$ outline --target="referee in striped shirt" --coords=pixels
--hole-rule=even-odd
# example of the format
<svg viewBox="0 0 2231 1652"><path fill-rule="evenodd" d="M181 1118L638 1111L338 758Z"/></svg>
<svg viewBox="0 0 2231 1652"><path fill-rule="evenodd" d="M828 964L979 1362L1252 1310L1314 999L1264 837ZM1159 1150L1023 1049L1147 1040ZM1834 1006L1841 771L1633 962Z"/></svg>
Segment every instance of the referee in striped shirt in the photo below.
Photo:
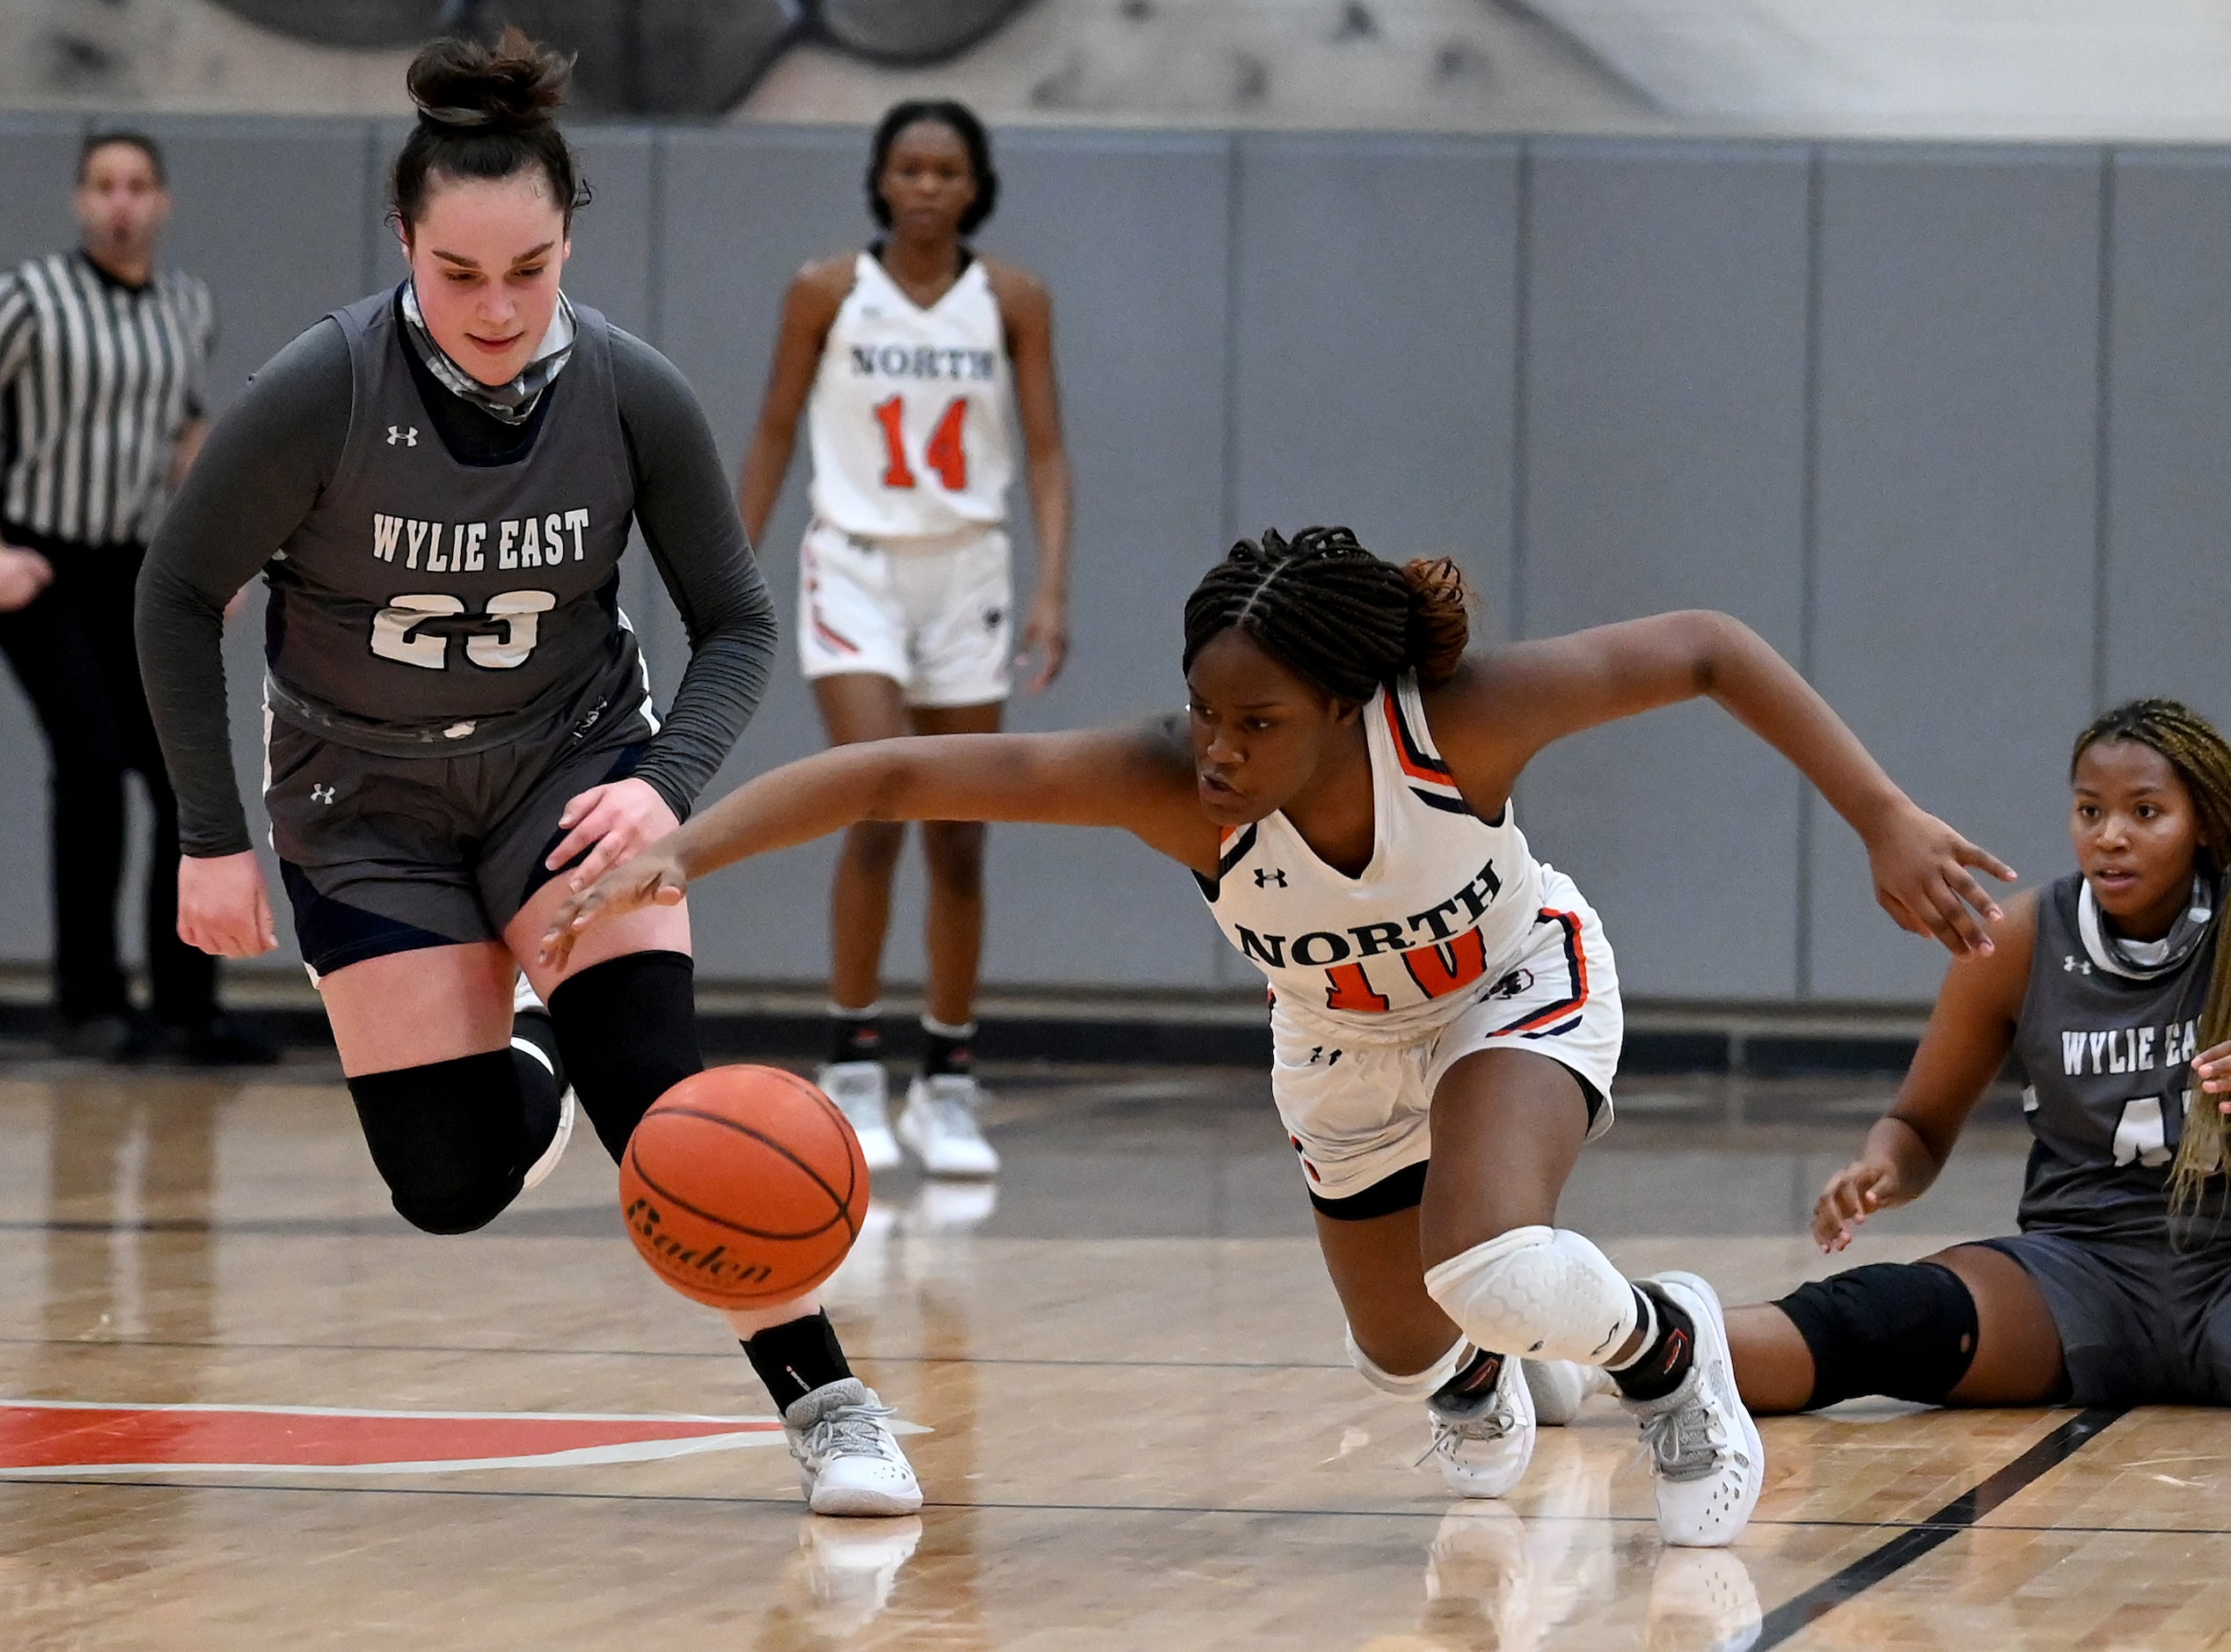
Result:
<svg viewBox="0 0 2231 1652"><path fill-rule="evenodd" d="M165 1055L209 1062L270 1059L270 1049L217 1012L214 959L177 937L178 815L139 678L133 638L134 588L155 515L197 450L203 428L202 384L215 333L214 303L202 281L154 265L156 242L171 208L160 149L143 135L109 132L89 137L81 151L74 205L82 245L0 273L0 646L42 724L51 762L55 990L63 1050L111 1059ZM145 917L151 999L144 1017L135 1012L119 959L117 911L125 845L124 774L140 774L154 814Z"/></svg>

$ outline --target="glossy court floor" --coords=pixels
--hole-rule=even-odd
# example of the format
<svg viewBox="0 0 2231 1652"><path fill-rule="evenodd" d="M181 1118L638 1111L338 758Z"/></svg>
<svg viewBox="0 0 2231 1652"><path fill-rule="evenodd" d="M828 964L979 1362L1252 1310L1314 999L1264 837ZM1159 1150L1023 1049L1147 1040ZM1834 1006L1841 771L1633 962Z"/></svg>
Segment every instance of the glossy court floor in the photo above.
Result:
<svg viewBox="0 0 2231 1652"><path fill-rule="evenodd" d="M832 1522L806 1517L764 1398L718 1323L655 1284L618 1232L611 1167L584 1133L555 1178L483 1234L444 1241L411 1233L388 1211L331 1068L303 1065L247 1082L16 1062L0 1079L0 1647L29 1648L1245 1648L2183 1647L2231 1646L2231 1416L2198 1412L1936 1414L1884 1404L1765 1424L1769 1479L1755 1521L1730 1553L1663 1551L1629 1424L1608 1400L1542 1439L1529 1480L1507 1504L1453 1503L1423 1469L1419 1408L1378 1397L1347 1370L1296 1173L1257 1074L1225 1071L1016 1071L998 1074L993 1135L1009 1163L996 1188L948 1188L889 1177L868 1234L830 1293L857 1366L903 1414L930 1503L918 1522ZM1813 1191L1882 1104L1880 1085L1635 1080L1622 1092L1620 1126L1587 1154L1563 1213L1630 1268L1695 1267L1736 1300L1778 1291L1823 1265L1799 1237ZM2008 1225L2023 1139L2001 1106L1921 1207L1884 1220L1854 1255L1896 1259Z"/></svg>

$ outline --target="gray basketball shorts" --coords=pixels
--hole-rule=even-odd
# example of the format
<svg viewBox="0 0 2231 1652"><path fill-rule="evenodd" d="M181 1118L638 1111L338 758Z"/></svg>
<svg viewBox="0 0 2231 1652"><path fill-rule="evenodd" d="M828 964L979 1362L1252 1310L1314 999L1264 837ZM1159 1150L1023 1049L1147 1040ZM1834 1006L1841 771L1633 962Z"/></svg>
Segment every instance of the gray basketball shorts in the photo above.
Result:
<svg viewBox="0 0 2231 1652"><path fill-rule="evenodd" d="M2016 1261L2037 1284L2059 1333L2072 1402L2080 1405L2231 1405L2231 1247L2220 1242L2192 1254L2175 1253L2166 1238L2146 1243L2037 1229L2019 1235L1979 1241Z"/></svg>
<svg viewBox="0 0 2231 1652"><path fill-rule="evenodd" d="M551 738L520 741L466 756L395 757L363 751L274 717L270 721L266 802L302 956L315 976L377 956L435 946L501 939L503 930L539 888L559 874L543 864L561 837L558 820L574 796L632 773L650 736L652 727L640 708L576 737L562 722Z"/></svg>

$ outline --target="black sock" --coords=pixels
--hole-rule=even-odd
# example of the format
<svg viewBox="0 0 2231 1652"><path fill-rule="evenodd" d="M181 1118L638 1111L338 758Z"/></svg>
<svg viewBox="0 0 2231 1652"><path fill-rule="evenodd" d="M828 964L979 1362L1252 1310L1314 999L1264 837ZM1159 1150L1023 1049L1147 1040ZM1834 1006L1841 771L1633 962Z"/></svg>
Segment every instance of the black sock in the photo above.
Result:
<svg viewBox="0 0 2231 1652"><path fill-rule="evenodd" d="M947 1075L967 1076L973 1071L973 1040L977 1032L973 1023L957 1028L933 1022L925 1016L922 1021L925 1042L920 1071L925 1078Z"/></svg>
<svg viewBox="0 0 2231 1652"><path fill-rule="evenodd" d="M825 1312L818 1312L761 1331L741 1344L780 1412L815 1390L853 1375Z"/></svg>
<svg viewBox="0 0 2231 1652"><path fill-rule="evenodd" d="M1621 1393L1630 1399L1643 1400L1661 1399L1679 1386L1693 1363L1694 1327L1689 1315L1655 1285L1634 1285L1641 1307L1655 1310L1656 1334L1630 1363L1610 1373ZM1642 1322L1649 1323L1647 1312Z"/></svg>
<svg viewBox="0 0 2231 1652"><path fill-rule="evenodd" d="M517 1073L525 1122L520 1169L523 1173L538 1160L554 1137L561 1115L561 1099L567 1082L553 1027L546 1011L530 1010L516 1013L512 1031L512 1052ZM530 1045L533 1054L520 1046Z"/></svg>
<svg viewBox="0 0 2231 1652"><path fill-rule="evenodd" d="M1482 1350L1477 1350L1434 1395L1430 1402L1454 1411L1463 1411L1476 1405L1499 1384L1503 1368L1504 1356Z"/></svg>
<svg viewBox="0 0 2231 1652"><path fill-rule="evenodd" d="M829 1019L829 1064L833 1064L878 1060L881 1052L882 1040L874 1009L853 1011L832 1007Z"/></svg>

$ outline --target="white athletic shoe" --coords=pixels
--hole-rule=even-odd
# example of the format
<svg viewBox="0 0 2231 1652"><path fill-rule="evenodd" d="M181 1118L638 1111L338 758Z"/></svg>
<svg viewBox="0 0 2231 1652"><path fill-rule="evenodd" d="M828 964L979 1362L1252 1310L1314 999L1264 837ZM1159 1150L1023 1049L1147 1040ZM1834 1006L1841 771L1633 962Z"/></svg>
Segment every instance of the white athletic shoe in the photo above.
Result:
<svg viewBox="0 0 2231 1652"><path fill-rule="evenodd" d="M1658 1522L1664 1542L1684 1547L1720 1547L1731 1543L1747 1523L1762 1488L1764 1460L1761 1439L1737 1391L1722 1306L1712 1287L1701 1277L1684 1272L1668 1272L1642 1282L1657 1286L1689 1316L1696 1333L1691 1369L1673 1393L1654 1401L1622 1398L1620 1405L1637 1419L1655 1479Z"/></svg>
<svg viewBox="0 0 2231 1652"><path fill-rule="evenodd" d="M1571 1362L1525 1360L1521 1363L1527 1386L1533 1400L1538 1427L1562 1427L1572 1422L1587 1400L1597 1394L1616 1393L1616 1386L1606 1373L1598 1368Z"/></svg>
<svg viewBox="0 0 2231 1652"><path fill-rule="evenodd" d="M879 1061L855 1061L821 1066L815 1082L837 1105L852 1126L860 1144L865 1161L871 1173L889 1170L901 1164L901 1153L888 1119L888 1076Z"/></svg>
<svg viewBox="0 0 2231 1652"><path fill-rule="evenodd" d="M896 1414L856 1377L821 1386L792 1403L784 1413L786 1438L812 1511L819 1515L877 1517L912 1515L922 1506L922 1494L913 1471L886 1421Z"/></svg>
<svg viewBox="0 0 2231 1652"><path fill-rule="evenodd" d="M524 1173L522 1190L531 1189L548 1179L565 1153L575 1123L577 1106L574 1090L567 1084L560 1093L559 1121L548 1145ZM515 979L514 1015L536 1014L548 1020L549 1011L534 990L523 971ZM560 1076L549 1053L530 1039L513 1036L509 1044L544 1067L555 1078Z"/></svg>
<svg viewBox="0 0 2231 1652"><path fill-rule="evenodd" d="M984 1177L996 1174L1000 1167L999 1157L983 1135L976 1115L984 1093L971 1076L946 1073L928 1079L918 1075L912 1081L896 1128L896 1136L920 1160L931 1176Z"/></svg>
<svg viewBox="0 0 2231 1652"><path fill-rule="evenodd" d="M1752 1581L1741 1558L1728 1549L1669 1548L1662 1552L1656 1567L1648 1605L1647 1636L1650 1647L1693 1648L1715 1652L1745 1652L1758 1641L1763 1627L1762 1609Z"/></svg>
<svg viewBox="0 0 2231 1652"><path fill-rule="evenodd" d="M1502 1498L1519 1483L1532 1458L1537 1432L1534 1405L1518 1359L1505 1357L1496 1387L1459 1408L1450 1404L1445 1391L1427 1402L1432 1437L1426 1456L1436 1459L1445 1483L1459 1496L1481 1499Z"/></svg>
<svg viewBox="0 0 2231 1652"><path fill-rule="evenodd" d="M812 1626L824 1639L839 1640L865 1629L887 1606L901 1570L919 1545L924 1530L919 1517L903 1517L866 1523L808 1516L799 1536L801 1580L809 1600Z"/></svg>

